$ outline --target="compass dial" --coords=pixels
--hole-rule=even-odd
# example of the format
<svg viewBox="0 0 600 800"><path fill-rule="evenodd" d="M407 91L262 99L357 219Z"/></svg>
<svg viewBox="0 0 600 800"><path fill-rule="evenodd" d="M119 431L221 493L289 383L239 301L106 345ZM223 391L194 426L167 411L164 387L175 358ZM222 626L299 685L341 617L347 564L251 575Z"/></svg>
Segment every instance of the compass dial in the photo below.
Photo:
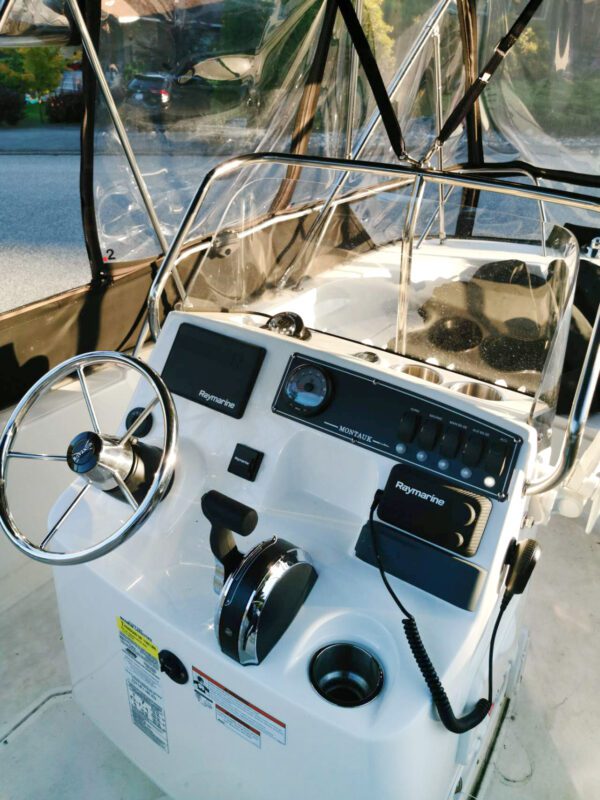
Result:
<svg viewBox="0 0 600 800"><path fill-rule="evenodd" d="M296 410L308 416L316 414L325 408L331 398L332 388L330 378L324 370L314 365L302 365L294 369L288 378L284 389L285 395L290 405Z"/></svg>

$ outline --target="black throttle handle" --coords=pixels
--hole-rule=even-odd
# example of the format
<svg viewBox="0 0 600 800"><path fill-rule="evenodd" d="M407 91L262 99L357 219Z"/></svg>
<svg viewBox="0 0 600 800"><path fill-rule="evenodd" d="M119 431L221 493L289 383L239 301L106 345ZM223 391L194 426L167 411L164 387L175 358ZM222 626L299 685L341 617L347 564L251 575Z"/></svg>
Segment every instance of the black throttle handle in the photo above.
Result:
<svg viewBox="0 0 600 800"><path fill-rule="evenodd" d="M210 543L212 552L216 559L224 565L224 580L236 569L243 557L238 550L232 533L245 536L253 532L258 522L257 512L253 509L215 490L211 490L203 495L201 502L202 511L211 524Z"/></svg>

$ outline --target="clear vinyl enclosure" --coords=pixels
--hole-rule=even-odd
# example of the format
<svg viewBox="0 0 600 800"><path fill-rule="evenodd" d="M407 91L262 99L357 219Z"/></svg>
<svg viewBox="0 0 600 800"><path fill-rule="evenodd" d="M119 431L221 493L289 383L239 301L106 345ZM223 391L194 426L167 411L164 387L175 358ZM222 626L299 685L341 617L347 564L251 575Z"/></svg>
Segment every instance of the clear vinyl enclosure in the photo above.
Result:
<svg viewBox="0 0 600 800"><path fill-rule="evenodd" d="M394 163L394 158L370 89L334 0L130 0L103 0L98 48L101 63L167 238L172 237L200 180L217 163L237 154L269 150ZM480 108L482 142L486 165L520 162L600 176L599 104L595 38L599 20L598 3L546 0L481 97ZM452 0L360 0L356 7L401 124L408 153L417 160L429 150L437 132L466 89L463 4ZM101 246L111 259L121 262L157 255L157 242L104 103L99 96L95 124L95 203ZM475 23L480 67L525 6L525 0L479 0L476 5ZM448 168L469 160L466 132L461 126L445 145L434 166ZM571 219L593 225L583 211L555 215L550 207L548 212L560 225ZM313 102L315 112L308 124L302 114ZM542 177L539 185L551 185Z"/></svg>

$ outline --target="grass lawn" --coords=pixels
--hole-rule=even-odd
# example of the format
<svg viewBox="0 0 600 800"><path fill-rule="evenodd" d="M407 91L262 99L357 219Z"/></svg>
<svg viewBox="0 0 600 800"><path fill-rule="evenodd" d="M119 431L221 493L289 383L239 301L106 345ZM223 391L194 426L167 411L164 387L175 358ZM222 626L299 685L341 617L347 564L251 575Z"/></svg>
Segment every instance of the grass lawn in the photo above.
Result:
<svg viewBox="0 0 600 800"><path fill-rule="evenodd" d="M27 105L25 109L25 114L22 120L14 127L23 128L37 127L48 124L47 120L45 116L43 107L38 104L34 104L30 105Z"/></svg>

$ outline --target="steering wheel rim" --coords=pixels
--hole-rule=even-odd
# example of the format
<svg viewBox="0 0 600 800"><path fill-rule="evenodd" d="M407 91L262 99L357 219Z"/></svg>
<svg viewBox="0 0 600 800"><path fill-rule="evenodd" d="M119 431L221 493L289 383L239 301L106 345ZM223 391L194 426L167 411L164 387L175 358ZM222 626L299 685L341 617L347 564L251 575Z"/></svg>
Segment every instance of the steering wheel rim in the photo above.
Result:
<svg viewBox="0 0 600 800"><path fill-rule="evenodd" d="M7 537L17 548L36 561L53 565L67 565L84 563L109 553L132 536L145 522L169 489L175 466L177 450L178 424L176 409L170 392L160 375L146 364L133 357L110 351L97 351L76 356L56 366L33 385L16 406L0 438L0 526ZM152 481L141 502L137 502L117 472L112 476L127 501L133 509L133 514L115 531L104 539L82 550L64 554L43 549L94 482L87 479L83 488L62 514L39 546L30 541L17 525L11 513L6 492L8 463L11 458L26 458L34 460L68 461L70 455L58 456L11 451L11 446L22 422L35 403L58 383L73 373L77 373L81 389L95 433L100 437L101 433L84 374L85 367L113 363L133 370L150 384L155 397L118 440L119 446L125 447L136 431L157 405L161 409L164 427L163 444L160 460Z"/></svg>

